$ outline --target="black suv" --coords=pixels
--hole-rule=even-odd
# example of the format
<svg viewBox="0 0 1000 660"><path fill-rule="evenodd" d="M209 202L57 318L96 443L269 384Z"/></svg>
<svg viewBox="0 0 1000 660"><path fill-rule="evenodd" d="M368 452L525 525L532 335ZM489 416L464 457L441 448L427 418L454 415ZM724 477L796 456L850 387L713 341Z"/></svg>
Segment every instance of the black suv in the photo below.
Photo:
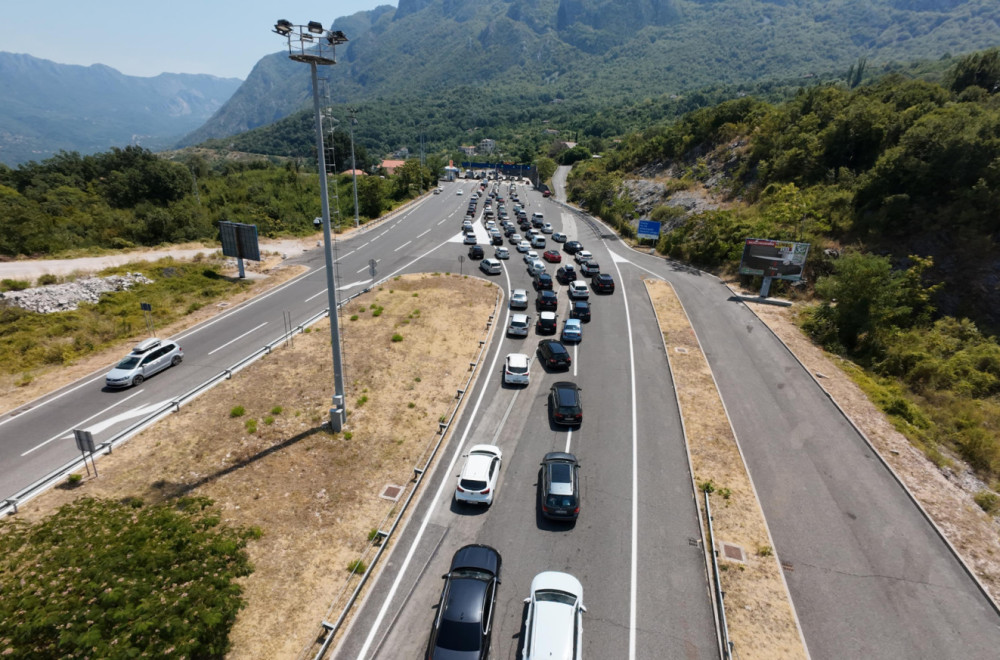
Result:
<svg viewBox="0 0 1000 660"><path fill-rule="evenodd" d="M589 260L581 264L580 271L583 277L592 277L600 274L600 268L598 263L593 260Z"/></svg>
<svg viewBox="0 0 1000 660"><path fill-rule="evenodd" d="M576 300L572 302L569 314L571 318L579 319L582 322L589 322L591 319L591 310L590 303L585 300Z"/></svg>
<svg viewBox="0 0 1000 660"><path fill-rule="evenodd" d="M545 367L569 369L572 363L572 359L568 351L562 343L554 339L546 339L539 342L536 353L541 362Z"/></svg>
<svg viewBox="0 0 1000 660"><path fill-rule="evenodd" d="M454 554L449 572L444 577L445 583L428 643L426 658L487 657L489 651L496 594L499 585L502 560L500 554L490 546L473 544L462 547Z"/></svg>
<svg viewBox="0 0 1000 660"><path fill-rule="evenodd" d="M580 466L575 456L565 452L551 452L546 454L541 464L542 472L541 479L540 500L541 512L546 518L561 520L576 520L580 510L580 501L578 471Z"/></svg>
<svg viewBox="0 0 1000 660"><path fill-rule="evenodd" d="M491 244L495 246L499 246L503 245L503 237L499 233L491 235Z"/></svg>
<svg viewBox="0 0 1000 660"><path fill-rule="evenodd" d="M582 405L579 388L572 382L559 381L550 388L549 399L549 407L553 420L558 424L574 426L582 423Z"/></svg>
<svg viewBox="0 0 1000 660"><path fill-rule="evenodd" d="M542 290L538 292L535 305L537 311L556 311L558 304L558 297L556 293L550 289L551 290Z"/></svg>
<svg viewBox="0 0 1000 660"><path fill-rule="evenodd" d="M558 321L557 315L553 312L541 312L536 322L535 330L537 334L553 334L557 331Z"/></svg>
<svg viewBox="0 0 1000 660"><path fill-rule="evenodd" d="M591 289L596 293L613 293L615 289L615 282L611 275L606 273L602 273L593 277L591 281Z"/></svg>
<svg viewBox="0 0 1000 660"><path fill-rule="evenodd" d="M583 246L579 241L569 241L564 244L563 249L566 253L573 254L585 248Z"/></svg>
<svg viewBox="0 0 1000 660"><path fill-rule="evenodd" d="M574 266L570 264L567 264L557 269L556 277L559 282L563 284L567 284L571 281L575 281L577 278L577 273Z"/></svg>
<svg viewBox="0 0 1000 660"><path fill-rule="evenodd" d="M553 290L553 281L551 275L545 272L539 272L534 275L533 281L533 285L536 290Z"/></svg>
<svg viewBox="0 0 1000 660"><path fill-rule="evenodd" d="M484 251L482 246L476 245L472 245L469 249L468 255L470 259L480 259L484 258Z"/></svg>

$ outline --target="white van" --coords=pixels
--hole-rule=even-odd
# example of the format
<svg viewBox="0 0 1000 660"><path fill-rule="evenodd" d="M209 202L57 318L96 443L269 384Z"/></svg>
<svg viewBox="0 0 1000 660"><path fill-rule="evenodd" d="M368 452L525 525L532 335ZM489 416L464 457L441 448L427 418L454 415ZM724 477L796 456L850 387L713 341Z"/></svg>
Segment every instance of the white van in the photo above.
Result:
<svg viewBox="0 0 1000 660"><path fill-rule="evenodd" d="M492 275L502 273L502 267L500 261L496 259L488 258L480 261L480 268L484 273Z"/></svg>

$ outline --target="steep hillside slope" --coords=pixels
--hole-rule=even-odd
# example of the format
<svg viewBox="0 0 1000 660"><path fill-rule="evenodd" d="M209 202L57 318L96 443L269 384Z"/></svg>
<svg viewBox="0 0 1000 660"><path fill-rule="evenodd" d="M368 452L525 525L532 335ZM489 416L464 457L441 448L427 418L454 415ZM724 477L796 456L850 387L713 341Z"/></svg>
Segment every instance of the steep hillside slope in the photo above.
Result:
<svg viewBox="0 0 1000 660"><path fill-rule="evenodd" d="M847 66L865 56L871 65L967 52L1000 43L1000 5L989 0L865 0L789 0L785 1L741 0L400 0L398 9L386 6L335 21L334 27L344 31L351 41L340 49L338 65L323 69L330 103L354 103L374 98L444 97L460 86L487 88L500 95L509 95L512 110L518 109L518 95L580 100L599 107L719 84L734 84L763 79L805 77ZM264 125L299 109L309 95L309 69L277 53L262 60L236 95L209 122L182 142L190 144Z"/></svg>

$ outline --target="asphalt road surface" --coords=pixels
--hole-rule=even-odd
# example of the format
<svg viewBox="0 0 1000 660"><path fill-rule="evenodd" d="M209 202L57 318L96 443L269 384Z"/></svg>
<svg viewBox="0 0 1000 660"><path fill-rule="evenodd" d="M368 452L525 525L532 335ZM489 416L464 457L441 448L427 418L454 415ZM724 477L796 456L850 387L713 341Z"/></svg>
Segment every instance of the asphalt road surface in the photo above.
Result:
<svg viewBox="0 0 1000 660"><path fill-rule="evenodd" d="M572 572L584 586L584 655L593 658L718 657L694 496L666 359L640 277L659 277L672 281L689 314L715 374L762 501L811 656L815 658L994 658L1000 645L1000 617L893 478L783 346L716 278L629 250L601 225L519 186L529 213L540 209L557 230L583 242L618 285L613 296L591 296L594 310L569 374L549 374L533 364L531 385L521 389L501 387L499 368L506 352L533 353L538 337L510 339L497 332L457 429L369 594L337 650L336 657L419 657L424 651L446 567L455 549L468 542L491 543L505 559L492 647L495 658L517 658L530 579L541 570ZM6 496L76 456L72 428L91 428L98 442L137 419L143 410L186 391L282 333L284 311L300 321L326 306L323 254L315 250L297 259L312 271L179 336L186 361L127 391L104 391L102 370L28 406L0 416L0 494ZM478 275L458 234L473 183L458 181L387 223L337 244L338 288L347 295L369 284L368 260L377 259L378 278L404 272L459 272ZM537 507L538 463L545 452L569 448L582 461L582 511L575 526L551 525L540 518ZM495 503L486 511L454 506L451 498L462 451L479 442L497 443L505 452ZM585 423L571 434L548 423L546 396L550 382L573 379L583 390ZM512 249L503 274L490 278L505 288L531 288L519 254ZM560 311L565 313L567 297L560 286Z"/></svg>

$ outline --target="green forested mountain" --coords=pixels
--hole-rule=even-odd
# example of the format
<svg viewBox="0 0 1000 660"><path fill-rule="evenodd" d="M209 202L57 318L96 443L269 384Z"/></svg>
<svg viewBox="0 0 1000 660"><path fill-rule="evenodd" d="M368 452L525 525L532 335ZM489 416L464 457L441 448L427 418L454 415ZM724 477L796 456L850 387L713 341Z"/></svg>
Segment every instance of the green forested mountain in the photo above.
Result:
<svg viewBox="0 0 1000 660"><path fill-rule="evenodd" d="M390 148L415 147L423 104L466 106L461 126L447 136L449 144L432 143L434 147L455 146L464 132L481 125L476 117L502 110L514 115L548 105L609 112L621 106L713 86L739 86L757 81L797 79L803 83L832 70L844 70L863 56L874 69L887 63L963 53L1000 43L1000 5L990 0L786 0L780 2L757 0L400 0L398 9L386 6L337 20L332 27L343 30L351 41L338 51L339 64L323 69L330 104L405 105L412 129ZM238 92L208 123L185 139L187 144L228 136L268 124L299 109L310 100L309 67L289 60L283 51L262 59ZM276 50L283 45L275 36Z"/></svg>
<svg viewBox="0 0 1000 660"><path fill-rule="evenodd" d="M105 65L80 66L60 64L26 55L0 52L0 135L0 163L14 165L31 160L42 160L60 151L95 152L136 143L154 149L165 148L206 121L233 93L241 83L238 79L201 75L165 73L154 77L127 76Z"/></svg>
<svg viewBox="0 0 1000 660"><path fill-rule="evenodd" d="M805 241L812 245L800 294L784 285L776 292L806 299L812 293L821 301L804 315L804 327L817 341L869 370L858 377L868 394L931 459L945 465L949 459L945 448L962 456L991 485L1000 477L1000 348L995 337L1000 328L1000 223L996 211L1000 206L1000 49L961 57L941 85L894 75L849 90L845 85L817 86L777 105L748 97L728 101L628 136L619 149L575 166L569 185L571 197L629 234L639 216L650 216L666 225L657 249L673 257L705 267L734 272L747 237ZM639 210L622 183L657 175L667 193L709 187L732 203L727 208L690 214L666 200ZM982 506L991 511L1000 505L996 495L984 490Z"/></svg>

